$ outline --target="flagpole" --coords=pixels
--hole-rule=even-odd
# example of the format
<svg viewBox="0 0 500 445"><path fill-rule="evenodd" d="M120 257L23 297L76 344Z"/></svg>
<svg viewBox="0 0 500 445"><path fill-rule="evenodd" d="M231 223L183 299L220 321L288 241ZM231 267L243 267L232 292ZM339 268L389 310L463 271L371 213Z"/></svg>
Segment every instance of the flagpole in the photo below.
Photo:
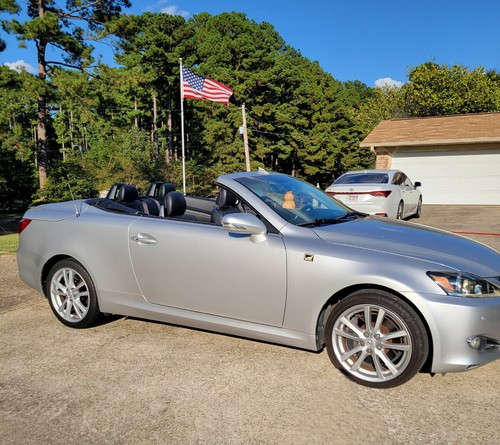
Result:
<svg viewBox="0 0 500 445"><path fill-rule="evenodd" d="M245 159L246 165L246 170L247 172L251 171L250 161L249 150L248 140L247 125L246 121L245 104L243 103L241 107L242 113L242 122L243 126L242 127L244 146Z"/></svg>
<svg viewBox="0 0 500 445"><path fill-rule="evenodd" d="M184 105L183 107L184 100L183 81L182 58L179 59L180 65L180 92L181 98L180 96L181 102L181 134L182 144L181 142L182 148L182 167L183 189L183 194L186 195L186 178L185 155L185 146L184 123Z"/></svg>

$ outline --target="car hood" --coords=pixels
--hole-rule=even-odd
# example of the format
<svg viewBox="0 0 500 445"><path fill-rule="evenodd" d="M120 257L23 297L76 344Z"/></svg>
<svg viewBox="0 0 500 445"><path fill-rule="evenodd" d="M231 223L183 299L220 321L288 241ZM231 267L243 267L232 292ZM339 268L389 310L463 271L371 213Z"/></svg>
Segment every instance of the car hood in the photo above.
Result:
<svg viewBox="0 0 500 445"><path fill-rule="evenodd" d="M314 228L315 233L322 239L327 242L407 257L435 263L434 269L450 268L472 273L484 277L498 277L500 273L500 254L494 250L482 244L448 232L416 224L371 217L366 217L355 221L323 226Z"/></svg>

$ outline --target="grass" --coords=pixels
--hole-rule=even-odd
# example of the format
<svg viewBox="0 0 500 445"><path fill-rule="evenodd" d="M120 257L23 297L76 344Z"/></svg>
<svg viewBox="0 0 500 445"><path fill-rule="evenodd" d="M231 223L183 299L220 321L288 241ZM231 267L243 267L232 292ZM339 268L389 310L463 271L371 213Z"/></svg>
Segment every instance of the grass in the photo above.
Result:
<svg viewBox="0 0 500 445"><path fill-rule="evenodd" d="M11 234L7 235L4 235L0 236L0 254L4 254L15 253L18 247L19 241L19 235L17 234Z"/></svg>

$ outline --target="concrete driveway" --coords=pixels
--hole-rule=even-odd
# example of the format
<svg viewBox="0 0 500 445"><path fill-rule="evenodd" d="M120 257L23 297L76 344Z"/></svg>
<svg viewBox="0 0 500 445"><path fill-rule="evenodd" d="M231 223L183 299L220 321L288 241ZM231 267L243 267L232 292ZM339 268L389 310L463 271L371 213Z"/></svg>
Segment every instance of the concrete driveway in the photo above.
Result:
<svg viewBox="0 0 500 445"><path fill-rule="evenodd" d="M457 233L463 236L471 238L488 245L494 248L500 252L500 205L496 206L462 206L424 205L421 219L410 219L410 221L439 228Z"/></svg>
<svg viewBox="0 0 500 445"><path fill-rule="evenodd" d="M0 431L0 444L326 444L454 444L497 445L500 401L500 361L466 373L432 376L423 373L401 387L389 390L373 390L352 383L330 365L326 352L314 353L242 339L129 318L112 318L100 326L87 330L72 330L57 322L44 298L19 281L14 255L2 255L0 259ZM464 232L500 233L500 207L493 210L493 222L485 222L486 217L461 212L449 216L445 210L425 208L421 222ZM475 235L488 244L500 238L492 235Z"/></svg>

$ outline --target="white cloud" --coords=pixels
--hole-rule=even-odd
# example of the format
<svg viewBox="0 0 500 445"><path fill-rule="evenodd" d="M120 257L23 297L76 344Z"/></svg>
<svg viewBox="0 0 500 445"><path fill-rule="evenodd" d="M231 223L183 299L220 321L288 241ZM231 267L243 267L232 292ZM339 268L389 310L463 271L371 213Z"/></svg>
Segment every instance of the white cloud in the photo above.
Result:
<svg viewBox="0 0 500 445"><path fill-rule="evenodd" d="M179 9L179 7L175 5L169 5L170 0L158 0L152 5L147 7L145 11L152 12L158 12L167 14L172 15L177 15L186 18L191 14L187 11Z"/></svg>
<svg viewBox="0 0 500 445"><path fill-rule="evenodd" d="M35 68L23 60L19 60L15 62L6 62L3 64L12 70L13 70L19 73L23 71L26 71L32 74L36 73L35 72Z"/></svg>
<svg viewBox="0 0 500 445"><path fill-rule="evenodd" d="M185 18L189 16L189 14L187 11L178 9L178 6L167 6L160 9L160 13L165 13L171 15L176 15L181 16Z"/></svg>
<svg viewBox="0 0 500 445"><path fill-rule="evenodd" d="M398 81L393 79L389 77L384 77L386 78L380 78L375 81L375 86L380 88L389 87L396 87L401 88L404 83L405 82Z"/></svg>

